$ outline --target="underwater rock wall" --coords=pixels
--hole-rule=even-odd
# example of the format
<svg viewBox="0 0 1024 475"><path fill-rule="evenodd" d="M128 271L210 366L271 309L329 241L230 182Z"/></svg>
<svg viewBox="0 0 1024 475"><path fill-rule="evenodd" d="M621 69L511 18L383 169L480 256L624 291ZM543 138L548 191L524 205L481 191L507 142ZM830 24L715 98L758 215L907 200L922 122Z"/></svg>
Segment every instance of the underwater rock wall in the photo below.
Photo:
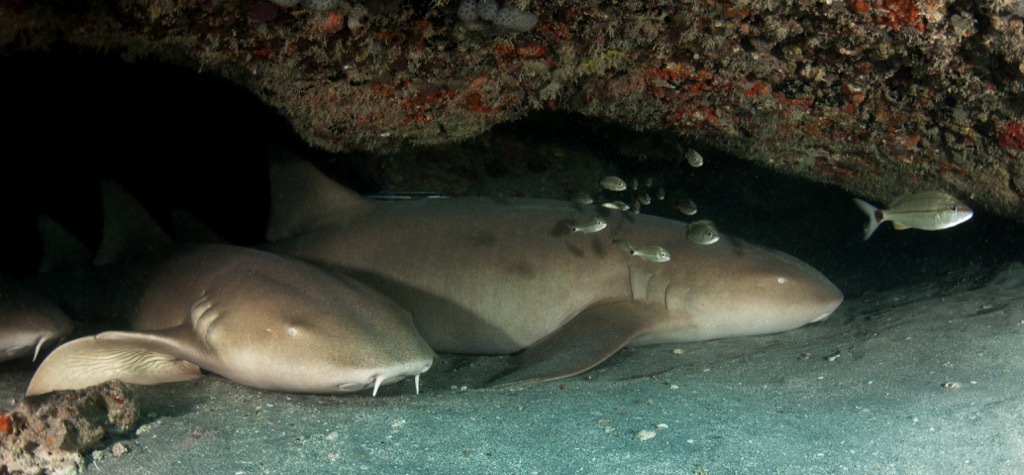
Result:
<svg viewBox="0 0 1024 475"><path fill-rule="evenodd" d="M277 5L265 0L124 0L61 5L19 1L0 4L0 52L39 50L59 42L102 51L119 51L127 61L146 56L230 78L281 111L309 144L331 151L391 151L403 146L459 141L536 110L572 111L646 130L663 130L705 145L884 202L908 191L938 188L1002 215L1024 220L1024 116L1024 29L1019 2L1005 0L952 2L947 0L643 1L601 2L597 1L511 2L513 6L537 15L537 24L525 32L471 26L458 18L459 2L376 2L363 5L344 2L327 11Z"/></svg>

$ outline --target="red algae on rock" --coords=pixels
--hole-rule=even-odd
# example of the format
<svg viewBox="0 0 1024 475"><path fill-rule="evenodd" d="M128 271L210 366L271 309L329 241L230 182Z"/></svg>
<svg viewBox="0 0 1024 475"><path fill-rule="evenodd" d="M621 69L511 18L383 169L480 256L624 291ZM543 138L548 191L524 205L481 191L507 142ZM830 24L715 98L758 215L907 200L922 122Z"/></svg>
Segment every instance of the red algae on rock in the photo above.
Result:
<svg viewBox="0 0 1024 475"><path fill-rule="evenodd" d="M327 12L288 6L272 16L259 0L219 3L190 0L163 0L77 8L19 4L0 6L0 45L8 52L44 47L60 37L73 45L123 53L128 58L145 55L220 75L244 86L286 116L296 131L311 145L330 151L392 151L403 147L460 141L535 110L566 111L625 124L638 130L662 130L792 174L839 185L860 195L886 202L907 190L943 189L997 213L1024 220L1021 192L1012 183L1024 181L1018 162L1023 151L1017 106L1024 93L1024 29L1019 11L1005 2L952 3L947 0L746 0L730 5L699 0L544 3L516 2L537 17L537 24L524 31L470 28L459 16L457 2L361 4L342 2Z"/></svg>
<svg viewBox="0 0 1024 475"><path fill-rule="evenodd" d="M139 411L131 392L126 385L118 381L110 382L78 391L62 391L24 399L11 409L0 412L0 473L49 473L74 472L84 467L85 460L82 454L97 447L103 438L109 435L124 434L134 430L139 420Z"/></svg>

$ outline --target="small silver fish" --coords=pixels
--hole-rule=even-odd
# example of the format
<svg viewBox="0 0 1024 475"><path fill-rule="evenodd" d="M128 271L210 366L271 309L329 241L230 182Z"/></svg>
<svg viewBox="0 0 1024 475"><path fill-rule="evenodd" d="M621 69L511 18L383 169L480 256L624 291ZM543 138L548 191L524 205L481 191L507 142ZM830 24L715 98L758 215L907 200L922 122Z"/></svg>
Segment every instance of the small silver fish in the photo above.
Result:
<svg viewBox="0 0 1024 475"><path fill-rule="evenodd" d="M614 201L612 202L604 202L601 206L605 208L610 209L622 211L627 211L630 209L629 205L624 202L620 201Z"/></svg>
<svg viewBox="0 0 1024 475"><path fill-rule="evenodd" d="M650 196L647 192L641 191L638 195L637 199L639 203L646 206L646 205L650 205L652 201Z"/></svg>
<svg viewBox="0 0 1024 475"><path fill-rule="evenodd" d="M696 214L698 210L696 204L692 200L688 199L682 199L677 203L676 208L683 214L688 216L692 216Z"/></svg>
<svg viewBox="0 0 1024 475"><path fill-rule="evenodd" d="M661 246L653 245L645 246L637 248L622 240L613 240L613 243L631 255L646 261L660 263L669 261L671 257L670 253Z"/></svg>
<svg viewBox="0 0 1024 475"><path fill-rule="evenodd" d="M890 221L897 230L911 229L930 230L938 230L950 228L971 219L973 212L970 207L948 194L940 191L924 191L911 194L904 195L891 202L888 209L882 210L862 200L854 198L855 204L869 217L869 221L865 228L864 240L868 239L882 222Z"/></svg>
<svg viewBox="0 0 1024 475"><path fill-rule="evenodd" d="M697 168L702 166L704 162L702 155L694 149L691 148L686 151L685 157L687 161L691 167Z"/></svg>
<svg viewBox="0 0 1024 475"><path fill-rule="evenodd" d="M662 201L666 198L666 193L664 187L659 187L656 192L656 197L658 201Z"/></svg>
<svg viewBox="0 0 1024 475"><path fill-rule="evenodd" d="M710 245L720 240L720 234L713 222L705 219L690 223L688 227L687 234L688 239L693 242L700 245Z"/></svg>
<svg viewBox="0 0 1024 475"><path fill-rule="evenodd" d="M584 192L579 192L572 195L570 199L571 202L582 205L588 205L593 203L593 198L588 194Z"/></svg>
<svg viewBox="0 0 1024 475"><path fill-rule="evenodd" d="M668 262L671 258L669 252L662 247L655 245L647 246L634 249L631 254L644 260L652 262Z"/></svg>
<svg viewBox="0 0 1024 475"><path fill-rule="evenodd" d="M607 227L607 223L602 219L598 217L595 217L582 223L572 224L570 227L573 233L581 233L586 234L599 232Z"/></svg>
<svg viewBox="0 0 1024 475"><path fill-rule="evenodd" d="M639 186L639 182L637 178L635 176L631 181L630 185L630 189L634 191L638 190Z"/></svg>
<svg viewBox="0 0 1024 475"><path fill-rule="evenodd" d="M603 178L600 182L601 186L606 189L612 191L625 191L627 188L627 184L623 179L616 176L608 176Z"/></svg>

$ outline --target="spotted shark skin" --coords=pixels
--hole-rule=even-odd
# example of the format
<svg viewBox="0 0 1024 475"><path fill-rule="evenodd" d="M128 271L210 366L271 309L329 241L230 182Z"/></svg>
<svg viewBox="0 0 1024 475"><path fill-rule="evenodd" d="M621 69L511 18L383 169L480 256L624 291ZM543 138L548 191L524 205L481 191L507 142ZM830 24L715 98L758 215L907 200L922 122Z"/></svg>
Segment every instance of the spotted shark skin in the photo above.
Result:
<svg viewBox="0 0 1024 475"><path fill-rule="evenodd" d="M299 160L281 160L271 170L271 215L266 249L312 262L337 274L355 276L410 310L417 329L435 351L468 354L516 354L516 369L493 383L498 386L513 386L568 377L591 369L624 346L700 341L786 331L827 318L843 301L842 293L819 272L794 257L726 236L707 246L687 239L687 223L552 200L471 198L389 201L368 200L332 181L310 164ZM636 247L660 245L672 256L668 262L648 262L622 251L619 241ZM571 233L571 223L585 222L599 215L608 227L596 233Z"/></svg>

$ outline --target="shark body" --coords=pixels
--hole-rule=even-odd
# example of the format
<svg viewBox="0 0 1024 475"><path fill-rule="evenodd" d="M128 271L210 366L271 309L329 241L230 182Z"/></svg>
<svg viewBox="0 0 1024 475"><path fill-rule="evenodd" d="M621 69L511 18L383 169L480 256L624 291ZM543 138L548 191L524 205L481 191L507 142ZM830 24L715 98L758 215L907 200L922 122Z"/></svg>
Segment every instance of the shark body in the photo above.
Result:
<svg viewBox="0 0 1024 475"><path fill-rule="evenodd" d="M842 294L826 277L796 258L725 236L713 245L698 245L687 238L687 223L644 215L636 215L551 200L464 198L373 202L339 186L306 162L290 161L275 165L271 172L272 208L268 230L269 250L310 261L335 272L361 279L411 311L417 329L435 351L471 354L501 354L523 352L515 358L519 368L496 383L506 385L545 381L575 375L595 366L624 346L696 341L785 331L826 318L843 300ZM636 247L659 245L671 254L669 262L649 262L622 251L621 242ZM605 230L588 234L571 232L571 224L584 222L598 215L609 224Z"/></svg>
<svg viewBox="0 0 1024 475"><path fill-rule="evenodd" d="M155 384L195 379L205 370L255 388L304 393L345 393L372 387L375 395L379 386L411 376L417 378L432 365L434 353L414 328L409 312L367 286L347 276L336 276L308 263L259 250L221 244L175 246L137 201L113 182L102 183L105 225L103 242L97 258L116 278L89 278L104 284L93 290L114 304L102 305L92 298L91 305L126 315L133 331L110 331L71 341L57 348L41 363L26 392L29 396L59 390L80 389L116 378L134 384Z"/></svg>
<svg viewBox="0 0 1024 475"><path fill-rule="evenodd" d="M308 393L340 393L374 388L411 376L415 377L430 368L434 354L414 329L408 312L371 289L351 279L331 275L311 265L258 250L224 245L199 245L177 252L154 272L132 320L133 331L112 331L71 341L55 349L40 366L26 391L29 396L58 390L79 389L114 379L137 384L155 384L199 378L202 368L248 386L272 390Z"/></svg>

